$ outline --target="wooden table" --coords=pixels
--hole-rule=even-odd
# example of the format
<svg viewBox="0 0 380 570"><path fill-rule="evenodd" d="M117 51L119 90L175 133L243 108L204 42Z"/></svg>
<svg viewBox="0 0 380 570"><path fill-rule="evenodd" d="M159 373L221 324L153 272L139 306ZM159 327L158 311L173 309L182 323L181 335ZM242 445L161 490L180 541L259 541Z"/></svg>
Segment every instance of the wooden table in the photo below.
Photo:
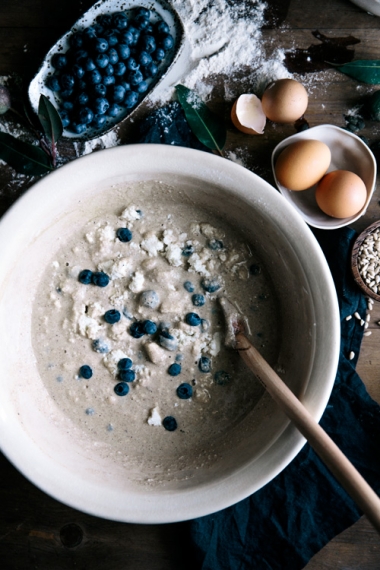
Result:
<svg viewBox="0 0 380 570"><path fill-rule="evenodd" d="M0 549L0 565L3 570L27 569L54 570L77 568L106 568L110 570L170 570L195 569L195 565L186 556L186 523L154 526L114 523L78 512L48 497L23 477L2 455L0 461L1 482ZM276 17L272 25L263 30L263 39L269 53L277 47L287 50L295 47L304 48L319 42L310 34L315 28L330 37L353 35L361 40L355 47L355 59L380 59L380 18L372 17L346 0L292 0L288 2L268 0ZM0 75L16 74L25 79L36 69L45 52L91 4L93 0L54 0L2 0L0 4ZM325 122L344 127L344 115L363 99L364 94L375 90L336 72L329 71L324 74L310 75L298 78L305 81L310 97L307 119L311 127ZM380 566L380 539L364 518L337 537L308 563L306 570L378 570ZM227 150L246 147L246 166L273 183L270 167L270 152L279 141L295 132L293 126L269 126L264 137L250 137L235 130L229 122L230 102L223 101L223 92L216 87L210 105L228 125ZM372 334L364 338L358 366L358 371L374 399L380 402L380 327L376 323L380 318L380 304L374 304L369 330ZM4 212L32 182L28 179L16 178L8 166L0 166L0 213ZM377 190L366 214L354 226L358 232L380 217L380 194ZM368 121L362 132L372 143L380 138L380 124ZM133 134L133 124L127 124L121 133L122 142L128 142ZM60 144L61 155L75 158L72 144Z"/></svg>

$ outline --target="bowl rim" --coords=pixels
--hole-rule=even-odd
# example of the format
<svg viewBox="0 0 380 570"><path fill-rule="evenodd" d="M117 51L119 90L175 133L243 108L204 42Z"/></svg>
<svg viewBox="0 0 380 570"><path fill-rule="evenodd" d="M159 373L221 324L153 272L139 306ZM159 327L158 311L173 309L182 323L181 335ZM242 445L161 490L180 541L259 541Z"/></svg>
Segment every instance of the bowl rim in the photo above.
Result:
<svg viewBox="0 0 380 570"><path fill-rule="evenodd" d="M368 287L362 277L359 269L358 264L359 251L361 246L366 238L377 229L380 229L380 220L377 220L370 225L361 232L356 239L352 247L351 258L351 268L354 279L356 283L363 292L369 297L377 301L380 301L380 294L376 294L373 290Z"/></svg>
<svg viewBox="0 0 380 570"><path fill-rule="evenodd" d="M203 151L167 145L137 144L104 149L72 161L42 178L11 206L0 222L0 242L5 244L3 237L11 235L8 230L14 226L14 218L32 211L35 199L44 199L59 182L66 184L80 168L84 168L91 178L91 166L102 174L101 165L107 162L124 174L136 171L138 160L143 173L154 165L163 172L171 166L179 175L190 174L207 183L231 187L242 196L263 192L269 205L275 206L272 215L280 227L299 236L298 240L293 238L292 248L308 266L311 256L318 267L318 280L310 279L310 286L316 294L323 296L323 317L328 323L328 339L320 335L321 342L314 356L327 367L326 361L330 363L327 373L319 374L318 382L323 386L318 402L312 399L310 393L317 385L309 380L305 388L303 398L315 420L319 421L325 409L334 384L340 349L340 323L339 310L334 283L324 255L314 235L294 210L269 183L243 167L228 160ZM19 445L14 445L10 430L0 429L0 437L4 454L27 478L49 495L62 502L89 514L117 521L150 524L176 522L203 516L230 506L247 497L268 483L288 465L305 445L305 439L289 421L284 430L272 447L275 453L275 462L271 456L264 463L266 472L257 479L252 481L252 464L240 468L234 475L216 483L205 485L199 489L184 490L179 493L181 505L186 505L186 513L175 504L176 493L164 496L168 511L152 509L152 494L145 510L124 513L125 504L114 510L101 502L106 500L99 496L99 486L92 487L99 504L89 503L83 492L83 484L79 494L65 488L45 477L37 467L28 463L27 468ZM0 425L6 428L6 424L0 403ZM0 250L0 268L3 264L4 250ZM256 461L261 461L261 455Z"/></svg>
<svg viewBox="0 0 380 570"><path fill-rule="evenodd" d="M365 142L356 134L335 125L327 124L322 124L311 127L305 131L302 131L289 136L278 143L272 152L271 161L272 171L276 186L280 192L304 220L309 225L319 229L328 230L332 230L344 227L354 222L365 214L373 195L376 186L377 168L377 162L371 150ZM310 138L307 133L322 131L327 129L331 131L335 131L345 138L353 138L359 146L365 151L369 158L372 165L371 187L367 188L367 196L366 201L362 209L356 214L348 218L331 218L332 222L327 226L309 219L301 210L297 208L293 201L289 197L290 190L282 186L278 181L275 172L275 163L280 150L282 150L293 142ZM316 136L315 139L323 141Z"/></svg>

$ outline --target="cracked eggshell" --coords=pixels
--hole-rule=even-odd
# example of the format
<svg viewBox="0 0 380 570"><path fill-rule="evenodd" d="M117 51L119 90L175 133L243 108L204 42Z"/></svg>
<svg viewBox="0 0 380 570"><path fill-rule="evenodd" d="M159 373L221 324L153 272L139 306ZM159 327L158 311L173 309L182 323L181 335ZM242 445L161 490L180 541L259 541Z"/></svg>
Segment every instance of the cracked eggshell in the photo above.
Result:
<svg viewBox="0 0 380 570"><path fill-rule="evenodd" d="M235 102L231 111L231 120L235 127L243 133L255 135L263 134L266 123L266 117L263 111L262 104L259 98L253 94L242 94Z"/></svg>

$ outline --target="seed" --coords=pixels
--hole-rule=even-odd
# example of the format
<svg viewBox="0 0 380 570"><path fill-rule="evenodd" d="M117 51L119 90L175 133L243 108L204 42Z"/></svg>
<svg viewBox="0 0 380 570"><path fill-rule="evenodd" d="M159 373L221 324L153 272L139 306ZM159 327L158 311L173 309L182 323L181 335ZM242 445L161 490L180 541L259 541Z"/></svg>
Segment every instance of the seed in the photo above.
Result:
<svg viewBox="0 0 380 570"><path fill-rule="evenodd" d="M352 319L352 315L348 315L345 320L348 321Z"/></svg>
<svg viewBox="0 0 380 570"><path fill-rule="evenodd" d="M354 356L355 358L355 354L352 350L349 354L349 360L353 360Z"/></svg>
<svg viewBox="0 0 380 570"><path fill-rule="evenodd" d="M361 319L360 324L360 326L363 326L365 323L365 321Z"/></svg>
<svg viewBox="0 0 380 570"><path fill-rule="evenodd" d="M369 336L373 333L370 331L366 331L368 332L365 332L363 336Z"/></svg>
<svg viewBox="0 0 380 570"><path fill-rule="evenodd" d="M361 320L361 317L358 312L355 312L354 314L355 318L358 318L356 319Z"/></svg>
<svg viewBox="0 0 380 570"><path fill-rule="evenodd" d="M369 325L369 323L367 322L365 322L364 327L364 329L367 329Z"/></svg>
<svg viewBox="0 0 380 570"><path fill-rule="evenodd" d="M369 322L371 318L371 316L372 315L368 314L366 316L366 322Z"/></svg>

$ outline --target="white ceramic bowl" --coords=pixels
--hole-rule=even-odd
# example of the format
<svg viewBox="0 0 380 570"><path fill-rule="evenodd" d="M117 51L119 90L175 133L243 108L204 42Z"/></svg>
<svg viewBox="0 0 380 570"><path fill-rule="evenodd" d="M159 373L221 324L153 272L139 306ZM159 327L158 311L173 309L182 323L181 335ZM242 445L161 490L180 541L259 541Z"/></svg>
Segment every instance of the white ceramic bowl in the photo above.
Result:
<svg viewBox="0 0 380 570"><path fill-rule="evenodd" d="M97 152L79 159L46 176L16 202L0 223L0 444L5 454L24 475L46 492L66 504L97 516L120 521L144 523L163 523L184 520L214 512L237 502L259 489L286 467L306 442L266 393L248 416L237 426L231 429L231 443L221 450L220 458L213 467L196 469L188 479L150 488L135 484L128 477L128 471L102 458L91 440L83 447L72 434L62 430L49 418L55 407L39 377L31 343L31 312L33 300L43 269L71 232L73 225L83 224L106 209L102 192L113 185L138 180L161 180L173 185L178 202L185 195L198 204L213 208L242 230L261 253L276 285L282 325L279 361L284 365L284 380L302 400L316 420L320 419L328 400L336 373L340 341L339 313L334 286L326 261L312 233L290 205L268 184L251 172L229 161L208 153L176 147L155 145L130 145Z"/></svg>
<svg viewBox="0 0 380 570"><path fill-rule="evenodd" d="M335 229L349 225L359 218L366 212L375 188L377 167L375 157L369 148L359 137L352 133L333 125L320 125L290 136L277 145L272 154L272 168L276 184L281 193L309 225L321 229ZM315 199L315 193L316 185L304 191L291 191L278 182L275 172L276 161L281 151L295 141L313 139L323 142L331 149L331 163L327 172L339 169L348 170L354 172L364 181L367 191L367 199L361 211L353 217L339 219L330 217L319 208Z"/></svg>

